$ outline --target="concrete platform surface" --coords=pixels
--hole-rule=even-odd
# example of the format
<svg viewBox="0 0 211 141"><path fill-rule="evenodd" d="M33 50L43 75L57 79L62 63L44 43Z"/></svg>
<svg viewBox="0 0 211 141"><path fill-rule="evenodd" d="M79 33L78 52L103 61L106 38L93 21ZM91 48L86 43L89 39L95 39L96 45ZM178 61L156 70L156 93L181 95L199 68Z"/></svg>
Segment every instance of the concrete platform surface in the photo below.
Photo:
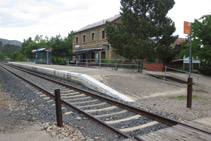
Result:
<svg viewBox="0 0 211 141"><path fill-rule="evenodd" d="M182 84L178 86L178 85L171 84L159 79L140 73L135 72L119 71L109 69L99 68L75 67L73 66L49 65L43 64L37 64L25 62L21 62L21 64L38 66L41 67L49 68L63 71L74 72L84 74L86 74L91 77L100 82L101 82L107 86L110 87L119 92L134 100L138 100L140 99L153 97L180 94L185 94L186 92L186 85Z"/></svg>

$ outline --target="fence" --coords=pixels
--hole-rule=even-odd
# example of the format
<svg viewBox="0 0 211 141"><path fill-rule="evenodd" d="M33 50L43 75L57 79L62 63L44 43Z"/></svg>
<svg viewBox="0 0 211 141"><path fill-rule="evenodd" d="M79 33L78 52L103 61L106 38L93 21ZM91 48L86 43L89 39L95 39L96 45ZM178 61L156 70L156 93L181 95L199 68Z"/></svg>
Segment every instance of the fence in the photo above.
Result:
<svg viewBox="0 0 211 141"><path fill-rule="evenodd" d="M114 69L112 70L124 69L131 70L135 71L140 72L141 68L141 62L139 59L138 61L126 59L103 59L99 60L95 59L81 59L80 61L76 60L74 61L70 61L69 60L68 65L74 66L87 67L108 67Z"/></svg>
<svg viewBox="0 0 211 141"><path fill-rule="evenodd" d="M182 70L166 66L158 64L154 64L153 65L152 67L149 66L148 65L150 71L146 71L145 69L144 73L148 74L153 75L162 79L166 80L170 80L174 79L174 81L177 81L183 83L187 83L187 80L189 76L189 72ZM198 89L200 82L199 83L200 79L201 76L197 74L193 73L191 73L191 77L193 78L193 82L196 90L197 89ZM153 67L153 66L156 65L160 67ZM163 71L162 72L160 68L162 68ZM155 69L158 68L160 69Z"/></svg>

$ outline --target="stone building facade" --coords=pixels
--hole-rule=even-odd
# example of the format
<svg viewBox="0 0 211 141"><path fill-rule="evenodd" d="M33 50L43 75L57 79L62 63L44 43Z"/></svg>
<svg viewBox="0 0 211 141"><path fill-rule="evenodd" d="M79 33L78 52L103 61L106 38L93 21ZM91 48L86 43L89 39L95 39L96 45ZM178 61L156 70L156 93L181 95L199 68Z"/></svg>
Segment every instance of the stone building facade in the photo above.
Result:
<svg viewBox="0 0 211 141"><path fill-rule="evenodd" d="M85 62L86 60L93 61L101 61L101 59L111 59L116 57L116 54L111 50L113 50L111 46L108 42L106 38L106 34L104 28L106 21L108 21L114 23L119 23L121 22L120 18L120 14L105 20L100 21L96 23L88 25L77 31L73 33L73 60L77 60L76 59L80 62Z"/></svg>

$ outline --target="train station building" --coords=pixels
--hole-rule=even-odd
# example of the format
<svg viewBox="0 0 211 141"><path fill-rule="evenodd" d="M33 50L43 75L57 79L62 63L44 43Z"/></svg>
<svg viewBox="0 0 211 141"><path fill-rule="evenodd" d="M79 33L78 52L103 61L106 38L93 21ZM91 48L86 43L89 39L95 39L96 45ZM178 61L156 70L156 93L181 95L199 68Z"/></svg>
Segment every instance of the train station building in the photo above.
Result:
<svg viewBox="0 0 211 141"><path fill-rule="evenodd" d="M105 24L107 21L113 23L119 23L121 22L120 15L116 15L116 16L97 22L86 26L75 32L74 31L73 38L73 60L76 60L80 62L84 62L87 60L92 61L96 61L96 60L101 62L102 59L110 59L115 58L116 54L112 51L112 47L111 46L108 42L106 38L106 34L104 28Z"/></svg>

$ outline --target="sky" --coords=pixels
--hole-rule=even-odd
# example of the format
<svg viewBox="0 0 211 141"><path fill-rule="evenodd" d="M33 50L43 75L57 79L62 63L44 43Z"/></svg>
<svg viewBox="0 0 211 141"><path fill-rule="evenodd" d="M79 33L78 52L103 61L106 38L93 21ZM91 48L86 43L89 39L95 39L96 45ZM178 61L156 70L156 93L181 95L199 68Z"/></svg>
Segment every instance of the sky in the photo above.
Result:
<svg viewBox="0 0 211 141"><path fill-rule="evenodd" d="M55 36L60 34L62 37L66 37L72 30L76 31L85 26L114 16L120 13L120 0L0 0L0 38L12 40L18 40L22 42L30 37L34 38L37 35L41 35L49 37ZM171 18L175 22L176 30L175 35L179 35L179 37L187 37L183 32L183 25L184 21L192 22L196 19L198 19L202 16L207 14L211 14L211 0L175 0L175 5L169 12L167 16Z"/></svg>

